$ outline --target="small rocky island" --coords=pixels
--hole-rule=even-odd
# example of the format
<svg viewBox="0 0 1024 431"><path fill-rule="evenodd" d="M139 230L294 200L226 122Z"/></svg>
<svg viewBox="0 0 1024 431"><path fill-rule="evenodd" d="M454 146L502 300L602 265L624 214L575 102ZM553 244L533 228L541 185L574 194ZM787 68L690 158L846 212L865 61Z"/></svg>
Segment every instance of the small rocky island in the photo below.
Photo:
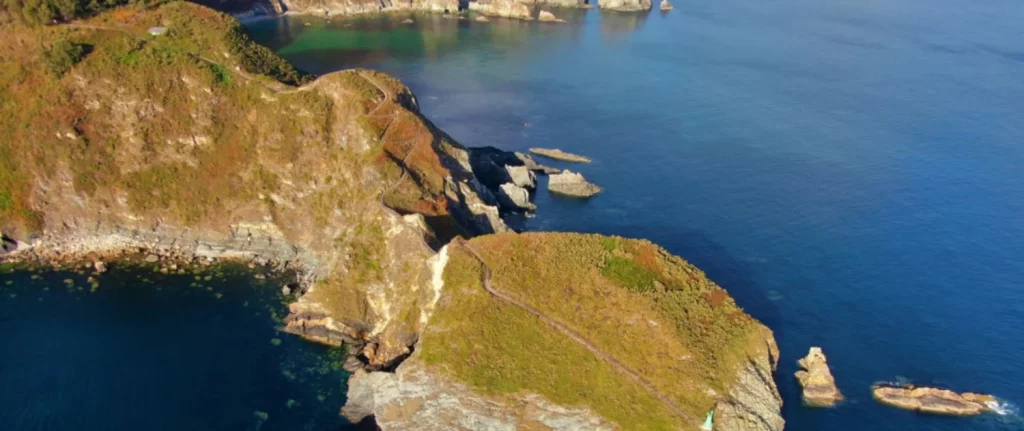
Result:
<svg viewBox="0 0 1024 431"><path fill-rule="evenodd" d="M807 356L797 361L802 370L796 372L796 377L803 389L803 398L806 405L816 407L831 407L844 398L838 389L821 347L811 347Z"/></svg>
<svg viewBox="0 0 1024 431"><path fill-rule="evenodd" d="M871 388L873 396L880 403L899 408L931 414L961 416L971 416L994 411L994 406L997 401L993 396L968 392L958 393L950 390L926 387L917 387L913 385L901 385L877 384Z"/></svg>

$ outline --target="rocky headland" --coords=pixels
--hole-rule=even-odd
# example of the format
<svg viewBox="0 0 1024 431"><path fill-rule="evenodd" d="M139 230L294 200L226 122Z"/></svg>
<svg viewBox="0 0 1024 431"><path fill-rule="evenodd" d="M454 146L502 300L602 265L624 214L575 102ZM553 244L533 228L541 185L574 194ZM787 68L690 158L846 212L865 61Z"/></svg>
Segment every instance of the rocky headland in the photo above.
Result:
<svg viewBox="0 0 1024 431"><path fill-rule="evenodd" d="M296 295L285 329L315 342L349 346L345 368L355 372L346 414L355 419L373 414L382 429L625 429L641 423L654 428L687 428L714 409L719 430L781 431L780 400L772 375L779 356L770 330L743 312L728 295L694 267L649 242L592 235L511 233L501 218L498 189L515 205L523 206L522 193L536 188L536 175L555 171L522 154L465 148L421 116L413 92L392 77L368 70L352 70L314 77L297 70L265 48L252 43L234 18L193 3L172 2L146 8L130 6L63 24L43 26L7 22L2 28L0 88L7 103L0 104L0 124L8 133L0 145L0 225L3 260L90 265L134 255L173 271L178 260L202 264L231 260L293 271L297 277L285 288ZM161 36L149 36L147 28L166 27Z"/></svg>

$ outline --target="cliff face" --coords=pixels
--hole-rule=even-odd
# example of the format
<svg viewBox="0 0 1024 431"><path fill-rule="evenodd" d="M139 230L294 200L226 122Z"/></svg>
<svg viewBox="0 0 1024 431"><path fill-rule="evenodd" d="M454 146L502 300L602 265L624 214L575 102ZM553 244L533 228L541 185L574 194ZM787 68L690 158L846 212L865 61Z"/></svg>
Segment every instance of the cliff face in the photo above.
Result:
<svg viewBox="0 0 1024 431"><path fill-rule="evenodd" d="M782 431L781 400L772 377L778 355L771 332L737 308L730 297L690 265L647 242L580 234L495 234L449 245L440 296L412 357L401 364L394 374L358 374L351 382L346 415L355 420L373 414L384 430L413 429L696 429L708 411L715 410L716 430Z"/></svg>
<svg viewBox="0 0 1024 431"><path fill-rule="evenodd" d="M345 338L364 347L371 367L384 367L407 352L421 326L419 303L429 300L432 248L458 233L484 233L505 230L491 196L473 177L465 150L421 117L409 90L391 77L366 70L330 74L296 88L260 73L306 82L310 81L264 48L248 42L234 19L194 4L171 3L150 11L121 10L73 25L38 28L4 26L4 59L3 87L0 193L0 230L34 248L23 253L109 252L130 247L172 248L199 255L246 257L290 261L302 269L311 288L295 306L289 330L333 344ZM84 55L60 74L45 66L59 45L79 46ZM165 36L149 37L145 30L158 24L168 27Z"/></svg>

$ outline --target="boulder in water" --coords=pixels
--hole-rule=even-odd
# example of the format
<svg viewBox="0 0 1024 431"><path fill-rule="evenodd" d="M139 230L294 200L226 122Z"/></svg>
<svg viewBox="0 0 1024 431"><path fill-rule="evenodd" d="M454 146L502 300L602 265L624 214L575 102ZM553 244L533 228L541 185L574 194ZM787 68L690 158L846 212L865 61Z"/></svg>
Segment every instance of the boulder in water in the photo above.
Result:
<svg viewBox="0 0 1024 431"><path fill-rule="evenodd" d="M820 347L811 347L807 356L797 362L804 369L796 372L795 376L803 388L803 399L808 406L821 407L830 407L844 398L836 386L835 380L830 371L825 355Z"/></svg>
<svg viewBox="0 0 1024 431"><path fill-rule="evenodd" d="M567 170L561 173L550 175L549 185L548 186L550 192L574 197L587 198L594 196L602 191L600 187L586 180L581 174Z"/></svg>
<svg viewBox="0 0 1024 431"><path fill-rule="evenodd" d="M660 4L660 10L663 11L668 11L673 9L673 7L668 0L662 0Z"/></svg>

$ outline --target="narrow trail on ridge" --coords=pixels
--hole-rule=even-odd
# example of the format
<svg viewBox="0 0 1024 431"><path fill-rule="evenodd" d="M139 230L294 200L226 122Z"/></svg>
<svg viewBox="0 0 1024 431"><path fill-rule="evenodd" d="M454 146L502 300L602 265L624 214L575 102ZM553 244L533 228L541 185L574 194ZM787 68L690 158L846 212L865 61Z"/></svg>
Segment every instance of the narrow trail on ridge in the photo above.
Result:
<svg viewBox="0 0 1024 431"><path fill-rule="evenodd" d="M491 268L477 251L471 247L466 240L460 238L455 240L472 255L485 268L481 279L484 289L492 296L500 301L522 309L553 327L564 335L585 348L619 372L641 386L651 395L660 401L674 413L685 421L695 425L700 425L695 418L683 410L669 398L641 376L567 326L556 319L496 288L491 284L492 272Z"/></svg>

